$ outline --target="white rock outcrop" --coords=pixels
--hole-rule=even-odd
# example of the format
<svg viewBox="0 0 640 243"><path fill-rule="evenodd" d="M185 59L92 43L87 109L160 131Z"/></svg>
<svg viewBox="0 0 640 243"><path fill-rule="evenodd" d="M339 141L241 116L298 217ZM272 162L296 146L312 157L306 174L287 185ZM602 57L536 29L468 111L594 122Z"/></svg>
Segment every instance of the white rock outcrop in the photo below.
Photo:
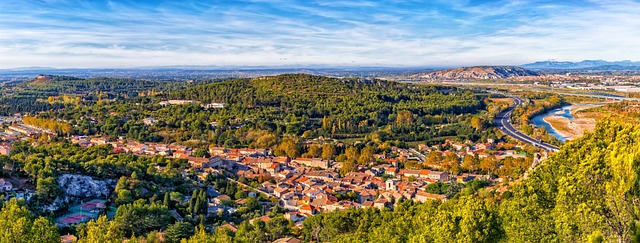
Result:
<svg viewBox="0 0 640 243"><path fill-rule="evenodd" d="M115 186L115 180L108 179L104 180L96 180L89 176L73 174L65 174L58 177L57 181L61 190L63 190L66 196L78 197L87 198L103 198L108 196Z"/></svg>

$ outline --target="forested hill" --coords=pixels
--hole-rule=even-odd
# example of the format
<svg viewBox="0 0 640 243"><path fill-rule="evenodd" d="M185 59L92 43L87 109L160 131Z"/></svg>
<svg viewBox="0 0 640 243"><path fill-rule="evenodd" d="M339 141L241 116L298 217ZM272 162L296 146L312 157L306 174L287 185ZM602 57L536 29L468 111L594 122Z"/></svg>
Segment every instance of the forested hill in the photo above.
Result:
<svg viewBox="0 0 640 243"><path fill-rule="evenodd" d="M176 81L168 80L164 81L154 80L142 80L118 78L110 78L102 77L85 79L69 76L45 75L39 75L31 81L17 84L0 87L0 115L7 115L19 112L35 112L68 108L72 105L90 105L94 104L99 100L113 99L114 100L120 100L137 97L137 96L182 89L190 86L218 81L217 79L206 79L195 81Z"/></svg>
<svg viewBox="0 0 640 243"><path fill-rule="evenodd" d="M183 88L187 85L186 82L150 80L143 80L120 78L110 78L104 77L90 78L86 79L69 76L39 75L34 80L16 85L14 89L40 96L55 96L64 94L71 95L84 95L99 92L113 96L121 94L131 97L137 96L139 92L144 92L152 90L159 91L164 91L175 90Z"/></svg>
<svg viewBox="0 0 640 243"><path fill-rule="evenodd" d="M388 115L398 110L410 110L414 114L419 115L449 113L461 114L473 112L481 108L482 104L481 100L470 92L460 92L451 94L440 92L434 87L422 86L377 80L338 79L329 77L300 74L287 74L283 75L228 81L193 87L170 94L168 98L177 99L191 99L200 101L204 103L217 102L222 102L232 107L245 108L262 107L266 106L277 108L283 111L300 111L302 107L310 117L320 117L334 113L372 115L386 120Z"/></svg>
<svg viewBox="0 0 640 243"><path fill-rule="evenodd" d="M640 178L640 125L621 125L607 120L598 124L595 132L569 143L530 173L528 179L516 184L508 191L501 195L494 192L480 191L476 194L463 192L455 198L444 203L432 202L425 204L404 202L393 211L368 209L350 210L314 216L305 220L303 231L306 239L336 242L546 242L638 242L640 238Z"/></svg>

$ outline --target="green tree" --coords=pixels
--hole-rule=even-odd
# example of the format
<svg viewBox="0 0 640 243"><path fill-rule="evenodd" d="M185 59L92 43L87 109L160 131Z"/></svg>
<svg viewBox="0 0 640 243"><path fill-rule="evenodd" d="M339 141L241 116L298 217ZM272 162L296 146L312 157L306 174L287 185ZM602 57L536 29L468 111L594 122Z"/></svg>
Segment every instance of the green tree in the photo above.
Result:
<svg viewBox="0 0 640 243"><path fill-rule="evenodd" d="M0 242L15 242L19 243L24 242L59 242L60 240L57 228L51 222L44 218L31 216L31 214L24 205L24 201L13 198L7 202L4 203L0 212L0 238Z"/></svg>
<svg viewBox="0 0 640 243"><path fill-rule="evenodd" d="M470 125L475 129L478 131L479 131L483 130L484 126L483 122L481 118L477 116L473 116L470 121Z"/></svg>
<svg viewBox="0 0 640 243"><path fill-rule="evenodd" d="M453 174L457 174L460 172L460 168L459 159L457 155L453 153L448 153L445 157L443 161L443 169Z"/></svg>
<svg viewBox="0 0 640 243"><path fill-rule="evenodd" d="M168 226L165 232L164 238L167 243L177 243L181 241L183 239L190 237L194 234L194 229L192 225L188 223L182 222L178 222L176 223Z"/></svg>
<svg viewBox="0 0 640 243"><path fill-rule="evenodd" d="M440 164L441 163L443 159L442 157L442 153L438 151L431 151L427 156L427 157L426 161L432 163L436 164Z"/></svg>
<svg viewBox="0 0 640 243"><path fill-rule="evenodd" d="M322 152L323 152L321 147L319 146L317 146L313 145L315 146L310 146L307 153L304 155L303 156L303 157L314 158L318 158L322 156Z"/></svg>
<svg viewBox="0 0 640 243"><path fill-rule="evenodd" d="M45 176L39 176L36 182L36 194L40 197L51 199L56 197L59 193L59 189L58 184L55 178L51 176L43 177Z"/></svg>
<svg viewBox="0 0 640 243"><path fill-rule="evenodd" d="M212 156L210 155L208 150L203 148L198 148L194 153L194 157L202 157L200 158L204 157L208 158Z"/></svg>
<svg viewBox="0 0 640 243"><path fill-rule="evenodd" d="M133 195L131 191L126 189L123 189L118 191L118 194L116 199L115 202L119 204L124 204L131 203L133 200Z"/></svg>
<svg viewBox="0 0 640 243"><path fill-rule="evenodd" d="M146 200L140 199L131 204L125 204L118 207L113 221L118 229L124 232L129 236L133 234L138 235L143 235L152 230L158 230L166 226L172 222L172 216L167 207L161 204L154 203L148 204Z"/></svg>
<svg viewBox="0 0 640 243"><path fill-rule="evenodd" d="M285 138L274 152L277 156L285 156L291 158L295 158L300 156L299 145L295 139L291 138Z"/></svg>
<svg viewBox="0 0 640 243"><path fill-rule="evenodd" d="M79 232L79 243L89 243L100 242L111 243L122 242L124 234L119 230L113 222L109 222L105 216L101 216L96 220L92 220L88 222L85 229Z"/></svg>

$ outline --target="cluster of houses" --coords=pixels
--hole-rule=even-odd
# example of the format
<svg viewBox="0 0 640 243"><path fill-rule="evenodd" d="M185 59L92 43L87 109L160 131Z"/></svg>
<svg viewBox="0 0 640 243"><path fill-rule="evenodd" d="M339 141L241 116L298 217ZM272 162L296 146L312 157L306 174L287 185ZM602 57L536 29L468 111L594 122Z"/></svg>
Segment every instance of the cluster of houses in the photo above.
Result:
<svg viewBox="0 0 640 243"><path fill-rule="evenodd" d="M12 144L18 142L23 141L27 141L38 138L44 135L48 136L50 138L57 136L57 134L49 130L26 124L23 123L22 115L18 113L11 116L0 116L0 126L5 129L0 131L0 155L9 155L12 149Z"/></svg>
<svg viewBox="0 0 640 243"><path fill-rule="evenodd" d="M10 125L7 125L4 131L0 131L0 141L4 141L6 143L11 143L23 140L27 140L31 138L45 134L51 136L55 136L55 133L48 130L25 124L21 124L17 122Z"/></svg>
<svg viewBox="0 0 640 243"><path fill-rule="evenodd" d="M520 158L526 157L526 155L518 153L515 149L523 147L519 145L510 144L503 142L496 142L492 139L488 139L487 142L481 143L474 143L468 140L463 143L450 140L446 140L443 144L430 146L430 147L423 144L418 145L418 150L425 152L429 152L433 151L440 152L444 155L451 153L455 153L458 157L462 158L469 155L476 156L481 159L486 157L493 156L498 160L503 159L506 157ZM443 149L448 148L450 149Z"/></svg>
<svg viewBox="0 0 640 243"><path fill-rule="evenodd" d="M323 212L351 208L377 207L393 209L394 205L404 200L411 200L423 202L427 200L447 200L446 196L426 192L428 184L456 182L463 183L476 179L493 180L488 175L466 174L455 176L441 170L440 165L422 161L431 169L416 170L402 169L398 162L412 159L421 161L426 159L425 153L438 152L443 154L454 153L461 158L465 156L477 156L481 158L488 156L490 149L492 156L500 157L511 156L515 157L524 156L516 153L514 145L489 141L485 143L461 143L449 141L437 146L420 145L417 150L392 147L393 159L380 154L373 155L381 164L358 167L357 171L341 176L339 171L343 163L319 158L299 158L275 157L270 155L270 151L263 149L232 149L220 147L211 147L208 152L212 156L208 158L193 156L194 151L186 146L135 142L119 140L113 141L104 137L96 137L90 138L75 136L71 140L85 147L106 144L111 144L115 153L130 153L145 156L154 156L159 155L187 160L192 170L203 180L210 174L232 173L237 176L252 179L262 178L262 183L255 191L278 199L279 205L291 211L285 216L296 222L300 222L306 217ZM225 207L213 200L210 206L216 210ZM346 195L355 195L355 198L344 199ZM511 149L494 150L498 147Z"/></svg>
<svg viewBox="0 0 640 243"><path fill-rule="evenodd" d="M260 192L277 198L280 205L290 211L284 216L295 222L302 222L306 217L324 212L354 208L361 208L372 207L393 209L396 204L405 200L412 200L422 202L429 200L447 200L446 196L426 192L426 187L430 184L439 182L446 183L456 180L463 183L475 179L488 179L488 176L465 174L461 176L451 176L448 172L433 170L411 170L401 169L395 164L383 164L374 166L369 169L362 168L358 171L349 173L343 176L338 173L341 163L332 161L324 161L320 159L295 159L291 160L282 157L274 158L258 158L244 159L238 162L236 173L240 176L251 178L261 176L275 179L270 181L265 181L256 189ZM348 195L355 195L355 198L343 199ZM321 167L316 165L326 165Z"/></svg>

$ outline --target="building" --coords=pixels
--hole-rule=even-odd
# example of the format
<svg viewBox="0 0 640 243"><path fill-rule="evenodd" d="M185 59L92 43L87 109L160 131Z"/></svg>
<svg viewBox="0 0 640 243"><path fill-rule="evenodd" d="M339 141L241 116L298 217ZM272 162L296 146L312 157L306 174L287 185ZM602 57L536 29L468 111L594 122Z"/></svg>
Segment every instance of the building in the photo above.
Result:
<svg viewBox="0 0 640 243"><path fill-rule="evenodd" d="M303 242L299 239L292 237L294 238L289 237L291 238L281 238L274 241L272 242L275 243L299 243Z"/></svg>
<svg viewBox="0 0 640 243"><path fill-rule="evenodd" d="M160 105L164 106L171 105L181 105L190 104L194 104L197 102L193 100L169 100L167 101L162 101L161 100Z"/></svg>
<svg viewBox="0 0 640 243"><path fill-rule="evenodd" d="M428 178L440 182L448 181L449 179L448 172L442 171L430 171L428 175Z"/></svg>
<svg viewBox="0 0 640 243"><path fill-rule="evenodd" d="M201 105L204 109L221 109L225 107L225 103L209 103L211 104L207 104Z"/></svg>
<svg viewBox="0 0 640 243"><path fill-rule="evenodd" d="M20 125L11 125L13 126L9 126L8 129L9 130L13 131L18 132L25 135L30 136L41 133L40 131L24 126Z"/></svg>
<svg viewBox="0 0 640 243"><path fill-rule="evenodd" d="M0 191L11 191L13 188L12 183L9 181L2 178L0 178Z"/></svg>
<svg viewBox="0 0 640 243"><path fill-rule="evenodd" d="M149 126L153 125L159 122L158 121L157 119L150 118L147 118L143 119L143 121L144 125Z"/></svg>
<svg viewBox="0 0 640 243"><path fill-rule="evenodd" d="M9 155L12 149L12 146L8 145L0 145L0 154L5 155Z"/></svg>
<svg viewBox="0 0 640 243"><path fill-rule="evenodd" d="M388 200L382 197L374 201L374 203L373 207L380 209L385 209L383 208L389 207L390 203Z"/></svg>
<svg viewBox="0 0 640 243"><path fill-rule="evenodd" d="M61 243L72 243L77 241L77 237L73 235L67 234L68 235L64 235L60 236L60 239Z"/></svg>
<svg viewBox="0 0 640 243"><path fill-rule="evenodd" d="M304 205L300 207L299 211L302 213L312 215L319 213L318 209L315 207L311 205Z"/></svg>
<svg viewBox="0 0 640 243"><path fill-rule="evenodd" d="M386 188L387 190L396 191L397 189L396 183L397 184L399 180L395 179L389 179L385 181Z"/></svg>
<svg viewBox="0 0 640 243"><path fill-rule="evenodd" d="M328 169L329 167L329 161L323 160L325 159L315 158L297 158L293 160L290 162L295 163L309 167L315 167L324 169Z"/></svg>
<svg viewBox="0 0 640 243"><path fill-rule="evenodd" d="M414 201L418 201L423 203L427 201L428 200L439 200L444 201L447 199L446 196L442 195L435 194L424 192L426 191L419 191L415 193Z"/></svg>

